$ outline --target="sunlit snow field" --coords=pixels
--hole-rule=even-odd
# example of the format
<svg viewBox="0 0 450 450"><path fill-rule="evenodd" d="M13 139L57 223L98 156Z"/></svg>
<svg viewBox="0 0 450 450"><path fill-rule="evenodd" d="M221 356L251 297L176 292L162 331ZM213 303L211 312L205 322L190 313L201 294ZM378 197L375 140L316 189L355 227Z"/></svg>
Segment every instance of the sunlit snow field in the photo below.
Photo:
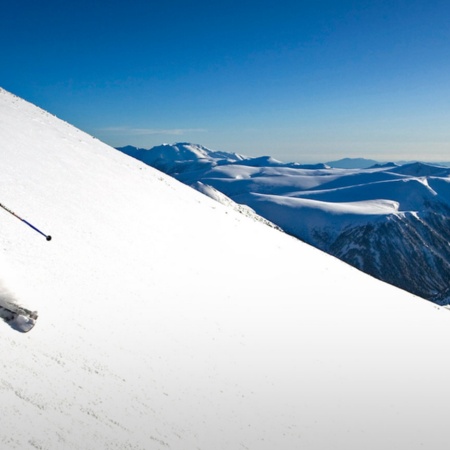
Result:
<svg viewBox="0 0 450 450"><path fill-rule="evenodd" d="M49 241L0 209L0 282L23 305L40 313L35 329L24 335L0 322L1 346L0 400L2 407L1 447L11 449L240 449L445 449L447 444L447 418L450 411L448 344L450 340L450 312L374 279L313 248L218 203L134 159L119 152L37 108L0 89L1 201L54 238Z"/></svg>

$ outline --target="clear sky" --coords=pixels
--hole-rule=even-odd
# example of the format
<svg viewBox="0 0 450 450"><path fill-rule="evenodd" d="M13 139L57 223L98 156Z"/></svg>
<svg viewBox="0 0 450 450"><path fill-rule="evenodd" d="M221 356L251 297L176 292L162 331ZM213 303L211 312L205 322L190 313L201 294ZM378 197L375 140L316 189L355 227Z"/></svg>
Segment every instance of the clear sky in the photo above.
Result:
<svg viewBox="0 0 450 450"><path fill-rule="evenodd" d="M231 0L226 1L78 0L10 0L2 4L0 16L0 86L32 102L113 146L132 145L148 148L162 143L193 142L215 149L246 154L251 156L270 155L285 161L314 162L348 157L364 157L385 160L401 159L450 160L450 2L446 0L303 1Z"/></svg>

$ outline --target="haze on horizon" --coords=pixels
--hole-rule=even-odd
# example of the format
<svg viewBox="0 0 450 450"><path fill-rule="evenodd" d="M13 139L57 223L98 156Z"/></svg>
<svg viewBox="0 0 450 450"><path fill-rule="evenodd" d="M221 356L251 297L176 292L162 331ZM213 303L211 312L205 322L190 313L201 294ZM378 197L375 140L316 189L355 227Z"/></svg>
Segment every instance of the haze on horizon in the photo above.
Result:
<svg viewBox="0 0 450 450"><path fill-rule="evenodd" d="M49 1L18 0L3 5L0 20L0 38L3 43L0 86L34 103L113 146L132 145L147 148L166 142L195 142L214 149L255 156L267 154L284 161L314 162L334 160L344 157L361 157L379 160L412 160L449 161L450 83L448 77L450 61L450 3L443 1L291 1L277 2L244 0L239 2L155 1Z"/></svg>

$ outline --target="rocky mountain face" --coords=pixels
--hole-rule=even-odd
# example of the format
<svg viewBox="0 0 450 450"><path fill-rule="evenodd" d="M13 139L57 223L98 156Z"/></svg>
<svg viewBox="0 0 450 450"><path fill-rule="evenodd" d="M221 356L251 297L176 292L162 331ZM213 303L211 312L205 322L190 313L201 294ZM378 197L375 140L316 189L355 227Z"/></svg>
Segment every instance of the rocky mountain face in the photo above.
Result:
<svg viewBox="0 0 450 450"><path fill-rule="evenodd" d="M377 220L372 223L347 228L336 236L327 235L326 231L318 230L314 232L315 239L312 244L333 255L368 274L393 285L439 304L444 305L450 303L450 209L447 205L436 202L423 215L410 214L386 216L383 220Z"/></svg>

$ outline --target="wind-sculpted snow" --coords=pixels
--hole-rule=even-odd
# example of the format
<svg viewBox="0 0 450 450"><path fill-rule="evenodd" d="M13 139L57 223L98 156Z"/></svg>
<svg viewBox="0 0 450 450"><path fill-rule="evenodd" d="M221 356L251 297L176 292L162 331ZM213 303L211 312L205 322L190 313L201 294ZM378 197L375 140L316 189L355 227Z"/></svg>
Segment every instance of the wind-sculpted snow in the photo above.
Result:
<svg viewBox="0 0 450 450"><path fill-rule="evenodd" d="M298 164L280 162L267 157L244 159L228 163L224 160L219 164L210 164L202 170L198 166L196 171L185 170L179 174L175 168L168 172L186 184L193 186L199 181L222 192L236 202L247 205L256 212L289 233L335 256L376 277L431 300L443 304L450 303L450 259L446 248L450 201L450 167L421 163L375 165L366 169L333 169L325 166L308 169ZM163 158L167 164L172 158L168 151ZM202 159L208 158L207 150L202 146ZM215 152L210 151L210 161L217 161ZM347 166L351 161L343 161Z"/></svg>
<svg viewBox="0 0 450 450"><path fill-rule="evenodd" d="M450 337L450 312L366 275L316 249L190 189L178 181L119 152L28 103L0 90L1 202L39 224L54 237L50 242L0 209L0 276L20 303L40 312L35 328L25 335L0 322L1 343L0 400L2 415L0 449L86 450L113 449L154 450L306 449L311 450L447 449L448 442L447 424L450 411L450 367L447 356Z"/></svg>
<svg viewBox="0 0 450 450"><path fill-rule="evenodd" d="M424 210L427 203L435 199L437 193L429 187L427 182L419 178L405 178L397 180L374 183L370 183L329 190L320 190L290 193L289 196L312 199L321 202L332 202L339 204L354 202L362 202L373 201L387 199L398 203L400 212L417 211Z"/></svg>

